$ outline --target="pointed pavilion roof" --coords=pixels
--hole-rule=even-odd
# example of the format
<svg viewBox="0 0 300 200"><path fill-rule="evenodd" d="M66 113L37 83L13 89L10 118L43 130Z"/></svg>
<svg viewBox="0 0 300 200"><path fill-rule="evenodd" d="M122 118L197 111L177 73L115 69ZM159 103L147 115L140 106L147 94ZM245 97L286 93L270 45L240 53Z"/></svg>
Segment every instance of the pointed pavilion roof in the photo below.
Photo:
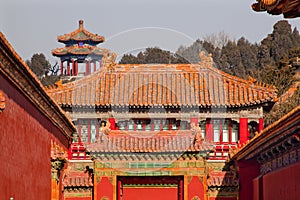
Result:
<svg viewBox="0 0 300 200"><path fill-rule="evenodd" d="M286 18L293 18L300 17L300 1L298 0L256 0L257 2L252 5L252 9L255 11L259 12L264 11L268 12L268 13L273 15L277 15L284 14L282 15Z"/></svg>
<svg viewBox="0 0 300 200"><path fill-rule="evenodd" d="M86 30L83 25L83 20L80 20L79 23L79 28L72 32L71 33L62 35L57 38L59 42L66 43L71 42L69 41L74 41L78 42L83 41L90 41L94 43L96 44L94 45L104 42L105 39L104 36L100 36L96 34L94 34Z"/></svg>
<svg viewBox="0 0 300 200"><path fill-rule="evenodd" d="M234 108L260 105L277 101L277 89L273 86L258 83L253 79L245 80L225 73L213 67L201 63L199 64L115 64L113 70L109 70L104 67L96 72L79 80L64 84L58 84L47 88L48 94L55 99L58 104L69 107L75 106L116 107L153 107L158 106L171 107L192 106L201 108L214 107L223 107Z"/></svg>

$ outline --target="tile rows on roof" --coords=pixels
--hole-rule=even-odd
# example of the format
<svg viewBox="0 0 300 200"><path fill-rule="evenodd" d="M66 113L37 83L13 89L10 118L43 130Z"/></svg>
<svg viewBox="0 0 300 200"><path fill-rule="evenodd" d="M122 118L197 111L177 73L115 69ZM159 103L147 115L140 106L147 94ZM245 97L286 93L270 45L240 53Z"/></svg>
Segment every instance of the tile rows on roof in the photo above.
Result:
<svg viewBox="0 0 300 200"><path fill-rule="evenodd" d="M213 149L213 144L205 141L201 141L199 142L195 141L195 136L192 131L176 131L172 134L167 134L162 131L158 132L150 131L145 134L137 134L133 132L121 131L114 131L114 133L103 137L102 141L95 143L87 145L87 151L92 153L97 152L160 152L197 152L201 151L208 152Z"/></svg>
<svg viewBox="0 0 300 200"><path fill-rule="evenodd" d="M237 187L239 183L237 178L232 175L231 172L230 174L226 174L230 172L217 172L218 173L214 173L210 174L208 180L207 178L207 183L208 187L212 187L229 186L233 186Z"/></svg>
<svg viewBox="0 0 300 200"><path fill-rule="evenodd" d="M64 187L88 187L93 186L92 178L86 173L82 172L74 172L69 174L64 178L63 183Z"/></svg>
<svg viewBox="0 0 300 200"><path fill-rule="evenodd" d="M104 106L110 105L117 106L152 106L156 105L169 106L198 106L202 107L215 106L240 107L276 101L277 95L277 91L274 87L258 84L251 80L244 80L227 74L212 67L202 67L198 65L185 64L177 65L120 65L116 66L116 70L112 72L108 72L104 70L95 73L72 83L65 84L60 88L48 88L48 92L59 104L66 105L78 105L85 106L89 105Z"/></svg>

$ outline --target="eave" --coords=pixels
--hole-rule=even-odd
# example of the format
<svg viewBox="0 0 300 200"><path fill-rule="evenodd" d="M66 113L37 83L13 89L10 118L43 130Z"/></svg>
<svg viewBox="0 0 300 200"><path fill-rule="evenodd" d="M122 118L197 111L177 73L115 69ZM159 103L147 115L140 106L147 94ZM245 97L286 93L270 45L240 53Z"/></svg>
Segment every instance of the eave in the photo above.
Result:
<svg viewBox="0 0 300 200"><path fill-rule="evenodd" d="M4 35L0 31L0 52L3 56L3 60L1 60L0 65L0 71L14 86L18 88L21 93L45 116L56 126L68 141L71 141L71 137L72 133L76 132L76 128L73 124L71 120L67 117L65 113L60 107L45 91L43 86L40 82L35 75L21 58L15 51L6 39Z"/></svg>

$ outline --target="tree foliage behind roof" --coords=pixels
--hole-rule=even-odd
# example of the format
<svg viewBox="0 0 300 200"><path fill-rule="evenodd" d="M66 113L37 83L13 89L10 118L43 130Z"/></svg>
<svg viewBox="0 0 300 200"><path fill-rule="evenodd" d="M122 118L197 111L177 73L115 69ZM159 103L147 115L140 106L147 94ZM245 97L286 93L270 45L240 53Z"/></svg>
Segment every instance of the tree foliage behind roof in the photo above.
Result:
<svg viewBox="0 0 300 200"><path fill-rule="evenodd" d="M236 76L246 79L250 76L254 78L259 82L273 85L277 87L279 96L285 93L292 85L294 81L293 77L295 70L291 63L295 57L300 57L300 36L297 28L292 29L291 25L285 20L281 20L274 24L272 33L268 34L260 43L250 43L244 36L236 40L232 39L223 32L204 37L204 40L197 40L191 45L186 47L180 46L175 54L156 48L149 48L144 52L137 53L137 56L131 55L124 55L120 63L197 63L200 61L199 52L204 50L212 54L216 67L223 71ZM268 118L268 123L270 123L280 116L289 110L289 108L297 106L300 101L290 100L285 107L283 102L282 104L283 108L278 108L278 104L274 109Z"/></svg>
<svg viewBox="0 0 300 200"><path fill-rule="evenodd" d="M31 60L27 60L26 63L35 74L42 83L45 86L54 84L55 82L59 80L59 76L57 76L57 71L58 73L59 67L57 63L56 63L53 65L51 65L49 61L48 61L43 53L39 53L41 54L35 53L31 58Z"/></svg>
<svg viewBox="0 0 300 200"><path fill-rule="evenodd" d="M119 63L122 64L136 64L151 63L172 64L187 63L189 62L182 57L177 54L173 54L169 51L163 50L157 47L149 47L143 52L139 52L136 56L131 54L127 54L123 56Z"/></svg>

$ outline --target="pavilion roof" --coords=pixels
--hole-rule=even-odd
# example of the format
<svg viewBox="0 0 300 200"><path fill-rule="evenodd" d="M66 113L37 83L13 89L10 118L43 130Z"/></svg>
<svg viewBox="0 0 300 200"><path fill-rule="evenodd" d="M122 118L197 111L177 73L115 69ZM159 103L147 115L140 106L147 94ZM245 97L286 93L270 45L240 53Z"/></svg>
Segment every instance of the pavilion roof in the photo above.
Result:
<svg viewBox="0 0 300 200"><path fill-rule="evenodd" d="M109 50L102 48L100 48L96 46L85 45L79 48L77 43L76 45L59 48L52 50L52 54L59 57L67 55L103 55L109 53Z"/></svg>
<svg viewBox="0 0 300 200"><path fill-rule="evenodd" d="M254 3L252 6L253 10L258 12L265 11L273 15L278 15L283 14L285 18L293 18L300 17L300 1L298 0L257 0L257 3Z"/></svg>
<svg viewBox="0 0 300 200"><path fill-rule="evenodd" d="M85 29L84 30L83 24L83 20L80 20L79 23L79 28L72 32L71 33L62 35L57 38L59 42L66 43L70 41L78 41L76 42L83 41L91 41L95 43L96 44L104 42L105 39L104 36L100 36L96 34L91 33Z"/></svg>
<svg viewBox="0 0 300 200"><path fill-rule="evenodd" d="M209 152L213 150L213 143L202 140L196 141L195 138L195 132L191 130L171 131L141 131L137 134L136 132L132 131L128 131L112 130L109 134L104 137L103 140L96 143L93 143L86 145L86 149L91 155L95 153L162 153L171 152L175 153L192 152Z"/></svg>
<svg viewBox="0 0 300 200"><path fill-rule="evenodd" d="M104 67L96 72L79 80L65 84L57 83L57 86L52 86L47 88L48 94L59 104L65 106L87 106L110 107L151 107L160 106L169 107L194 106L202 108L211 107L224 107L233 108L258 105L277 101L277 91L275 87L258 83L252 78L245 80L225 73L211 66L205 65L201 64L116 64L113 70L108 70Z"/></svg>

